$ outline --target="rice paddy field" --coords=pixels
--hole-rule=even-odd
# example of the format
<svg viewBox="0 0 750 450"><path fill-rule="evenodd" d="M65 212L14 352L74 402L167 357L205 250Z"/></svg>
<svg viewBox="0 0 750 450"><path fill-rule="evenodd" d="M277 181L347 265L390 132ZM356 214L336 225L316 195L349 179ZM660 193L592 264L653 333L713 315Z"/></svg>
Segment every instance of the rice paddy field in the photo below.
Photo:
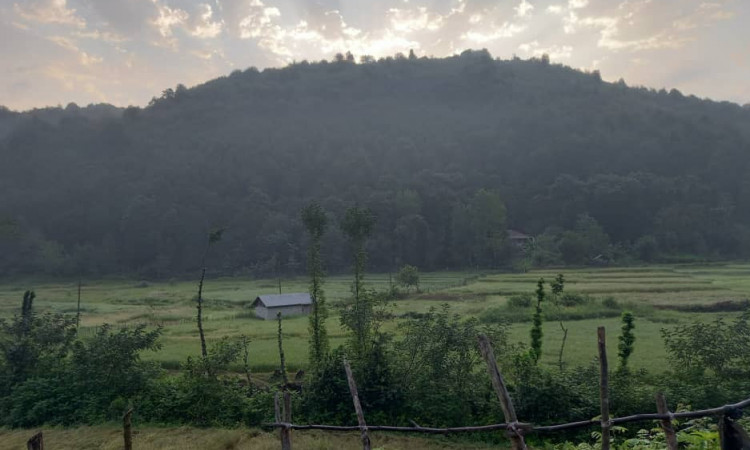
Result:
<svg viewBox="0 0 750 450"><path fill-rule="evenodd" d="M421 274L421 293L407 294L389 306L393 316L384 326L398 335L398 324L404 316L449 304L452 311L461 316L508 322L510 341L527 342L531 309L508 306L508 299L515 295L534 292L539 277L551 281L557 273L564 273L567 293L577 293L586 302L569 308L545 304L544 347L543 364L556 364L562 332L560 322L569 329L564 360L569 365L589 364L596 356L596 327L602 325L608 328L610 352L616 352L621 312L626 309L636 315L636 346L631 361L632 367L658 371L666 369L666 356L660 334L661 329L692 320L712 320L717 317L738 315L743 302L750 297L750 263L725 263L706 265L663 265L617 268L593 268L532 271L523 274L451 272ZM195 320L195 300L197 281L120 280L84 280L81 298L81 335L92 335L98 325L133 326L141 323L163 327L162 349L142 356L160 362L166 369L176 369L188 356L200 354L200 347ZM204 289L204 325L209 343L223 336L235 337L246 334L250 339L251 370L261 373L272 371L279 366L275 322L256 319L250 305L257 295L279 292L279 281L238 278L207 278ZM9 317L19 311L24 289L36 290L36 310L76 314L77 280L49 281L15 280L0 282L0 317ZM289 317L283 321L285 355L289 371L305 368L307 356L307 317ZM337 306L349 297L350 276L333 276L326 280L325 289L331 312L327 323L332 346L342 343L346 335L339 325ZM307 288L307 278L281 279L282 292L304 292ZM390 283L388 274L373 274L365 278L369 288L387 289Z"/></svg>

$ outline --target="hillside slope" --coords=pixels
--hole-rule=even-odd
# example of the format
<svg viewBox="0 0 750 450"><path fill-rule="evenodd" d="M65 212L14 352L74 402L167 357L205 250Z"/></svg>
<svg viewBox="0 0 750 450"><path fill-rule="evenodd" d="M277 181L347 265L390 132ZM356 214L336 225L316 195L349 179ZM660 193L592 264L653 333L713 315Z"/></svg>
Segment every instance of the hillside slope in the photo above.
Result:
<svg viewBox="0 0 750 450"><path fill-rule="evenodd" d="M319 200L335 220L354 202L372 208L379 220L370 247L370 265L388 270L406 262L427 268L504 265L512 259L513 247L487 238L488 230L512 228L543 236L534 257L539 262L581 263L602 252L634 255L648 260L656 255L683 253L724 257L750 257L750 110L734 104L712 102L669 92L603 82L596 73L584 73L542 60L493 60L486 51L469 52L446 59L388 59L368 64L340 62L292 65L283 69L239 71L190 89L167 90L146 109L128 108L122 116L95 120L79 114L56 121L25 121L12 125L0 144L0 224L0 268L6 273L41 272L106 273L138 271L148 276L164 276L196 267L207 230L214 225L229 227L211 265L225 272L252 271L259 273L303 270L305 244L297 211L310 200ZM348 265L342 234L333 226L324 245L329 269L340 270Z"/></svg>

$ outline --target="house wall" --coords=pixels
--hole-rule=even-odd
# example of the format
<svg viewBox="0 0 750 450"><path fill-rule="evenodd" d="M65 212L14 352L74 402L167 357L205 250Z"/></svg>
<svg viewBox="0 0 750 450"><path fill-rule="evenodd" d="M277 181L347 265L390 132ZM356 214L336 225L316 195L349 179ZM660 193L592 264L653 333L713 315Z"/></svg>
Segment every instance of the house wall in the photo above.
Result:
<svg viewBox="0 0 750 450"><path fill-rule="evenodd" d="M308 315L311 311L311 305L301 305L281 307L271 308L267 308L258 304L255 309L256 316L265 320L271 320L276 319L277 313L281 312L283 317L302 315Z"/></svg>

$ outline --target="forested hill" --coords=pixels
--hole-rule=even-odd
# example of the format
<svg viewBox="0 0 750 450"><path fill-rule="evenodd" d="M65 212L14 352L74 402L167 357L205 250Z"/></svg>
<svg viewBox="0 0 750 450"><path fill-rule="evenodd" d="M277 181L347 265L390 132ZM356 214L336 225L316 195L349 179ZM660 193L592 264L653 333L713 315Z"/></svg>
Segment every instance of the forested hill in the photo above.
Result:
<svg viewBox="0 0 750 450"><path fill-rule="evenodd" d="M694 255L705 257L750 257L750 110L728 102L718 103L681 94L603 82L597 73L584 73L541 59L495 61L486 51L469 51L447 59L397 58L359 64L343 59L326 63L300 63L281 69L239 71L191 89L168 89L146 109L132 108L108 117L68 113L56 121L0 116L0 125L6 126L0 145L0 273L94 273L138 272L146 276L170 276L197 268L209 228L227 226L224 240L212 252L211 266L226 273L269 274L304 270L305 241L298 210L312 199L320 202L332 221L323 252L331 272L347 267L346 245L335 221L353 204L370 207L377 217L376 231L369 243L371 268L389 270L407 262L424 269L508 265L523 257L503 238L506 227L537 236L536 247L526 254L526 264L584 263L601 254L616 261Z"/></svg>

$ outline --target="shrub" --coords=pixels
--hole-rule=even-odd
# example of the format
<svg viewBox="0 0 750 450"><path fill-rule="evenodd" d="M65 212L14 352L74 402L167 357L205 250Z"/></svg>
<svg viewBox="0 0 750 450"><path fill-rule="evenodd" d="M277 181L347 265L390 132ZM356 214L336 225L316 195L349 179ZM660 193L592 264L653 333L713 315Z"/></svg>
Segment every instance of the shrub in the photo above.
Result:
<svg viewBox="0 0 750 450"><path fill-rule="evenodd" d="M592 300L590 296L577 293L565 293L560 296L558 300L559 304L563 306L568 307L590 303Z"/></svg>
<svg viewBox="0 0 750 450"><path fill-rule="evenodd" d="M513 308L529 308L532 303L532 295L528 293L519 294L513 295L509 297L507 303L508 307Z"/></svg>
<svg viewBox="0 0 750 450"><path fill-rule="evenodd" d="M617 301L614 297L609 296L603 299L602 300L602 305L606 308L612 309L616 309L620 307L619 303Z"/></svg>

